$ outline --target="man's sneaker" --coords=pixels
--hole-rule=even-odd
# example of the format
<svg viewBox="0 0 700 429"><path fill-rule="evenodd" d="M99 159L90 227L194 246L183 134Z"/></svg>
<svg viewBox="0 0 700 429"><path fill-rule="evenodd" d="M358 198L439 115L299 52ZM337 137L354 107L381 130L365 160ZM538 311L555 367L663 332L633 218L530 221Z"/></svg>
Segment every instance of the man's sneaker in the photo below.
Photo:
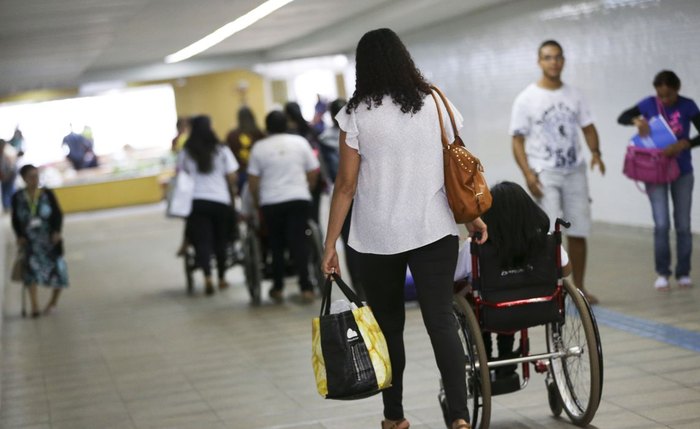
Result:
<svg viewBox="0 0 700 429"><path fill-rule="evenodd" d="M681 288L689 288L693 286L692 279L688 276L683 276L679 278L678 277L677 283L678 281L678 286Z"/></svg>
<svg viewBox="0 0 700 429"><path fill-rule="evenodd" d="M663 276L658 276L654 284L654 286L657 291L668 291L670 288L669 282L667 277Z"/></svg>

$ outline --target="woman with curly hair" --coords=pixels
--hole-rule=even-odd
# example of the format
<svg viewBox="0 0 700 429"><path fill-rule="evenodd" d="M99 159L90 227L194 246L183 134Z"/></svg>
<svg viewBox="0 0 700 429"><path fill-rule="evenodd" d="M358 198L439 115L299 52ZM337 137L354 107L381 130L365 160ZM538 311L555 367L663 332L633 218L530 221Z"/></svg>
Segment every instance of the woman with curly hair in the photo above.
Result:
<svg viewBox="0 0 700 429"><path fill-rule="evenodd" d="M392 365L392 387L383 391L384 417L382 429L407 429L410 423L405 419L402 401L405 355L403 333L405 321L404 286L407 265L413 275L423 318L444 383L453 429L469 429L464 355L452 314L453 277L456 265L458 248L458 231L445 194L441 134L435 101L431 95L431 87L416 67L404 44L394 32L388 29L378 29L365 34L358 43L356 54L356 89L347 106L336 117L340 126L340 164L332 199L322 265L325 273L340 272L335 243L354 197L349 245L359 253L358 261L368 302L386 338ZM486 226L479 218L466 226L472 231L481 231L483 241L487 239ZM459 129L462 125L462 116L453 108ZM448 117L445 108L440 104L443 117ZM454 138L449 128L447 137Z"/></svg>

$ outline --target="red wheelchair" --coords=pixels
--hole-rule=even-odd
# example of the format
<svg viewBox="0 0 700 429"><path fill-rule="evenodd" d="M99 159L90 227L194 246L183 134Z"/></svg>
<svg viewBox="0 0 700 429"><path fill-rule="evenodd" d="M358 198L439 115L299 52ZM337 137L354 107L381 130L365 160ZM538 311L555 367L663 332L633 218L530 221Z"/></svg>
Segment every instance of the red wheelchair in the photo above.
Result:
<svg viewBox="0 0 700 429"><path fill-rule="evenodd" d="M603 379L603 358L599 332L593 312L584 295L575 287L562 278L560 245L561 241L560 226L569 227L567 222L557 218L554 232L549 236L544 250L527 265L514 270L501 271L495 249L488 242L481 245L471 242L472 268L471 288L463 287L455 293L453 313L466 358L466 374L471 428L488 429L491 416L491 396L517 391L526 387L532 370L545 375L549 406L554 415L559 416L563 410L575 425L586 426L591 422L598 408L602 393ZM505 359L488 359L483 333L519 334L519 346L513 353L513 357ZM546 350L531 354L528 328L544 325ZM496 368L520 365L520 374L515 373L515 382L500 382L496 376ZM438 397L448 427L449 412L442 383Z"/></svg>

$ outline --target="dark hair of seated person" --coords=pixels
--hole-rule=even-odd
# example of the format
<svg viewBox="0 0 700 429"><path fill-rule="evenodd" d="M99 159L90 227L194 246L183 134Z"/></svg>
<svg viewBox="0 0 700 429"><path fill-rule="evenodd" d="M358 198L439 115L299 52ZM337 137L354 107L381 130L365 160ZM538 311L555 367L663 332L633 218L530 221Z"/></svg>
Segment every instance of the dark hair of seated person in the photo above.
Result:
<svg viewBox="0 0 700 429"><path fill-rule="evenodd" d="M491 208L480 218L488 225L488 240L495 246L499 259L501 267L505 269L523 266L546 244L546 237L549 231L550 221L546 213L535 203L527 192L519 185L512 182L505 181L495 185L491 189L493 200Z"/></svg>

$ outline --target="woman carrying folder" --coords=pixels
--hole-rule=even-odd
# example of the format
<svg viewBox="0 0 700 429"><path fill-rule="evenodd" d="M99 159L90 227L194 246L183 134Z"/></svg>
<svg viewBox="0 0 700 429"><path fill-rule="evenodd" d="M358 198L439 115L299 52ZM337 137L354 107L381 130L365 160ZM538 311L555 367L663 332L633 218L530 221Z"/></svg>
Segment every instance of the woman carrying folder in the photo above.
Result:
<svg viewBox="0 0 700 429"><path fill-rule="evenodd" d="M690 139L690 123L700 132L700 111L694 100L679 95L681 81L673 71L663 70L656 75L652 83L657 95L644 98L633 107L623 112L618 119L619 124L636 126L641 138L650 134L649 121L658 115L664 118L677 138L676 142L665 147L663 151L666 156L675 157L679 165L680 176L669 184L645 184L651 205L654 222L654 241L655 269L658 275L654 285L657 290L666 291L670 289L669 278L671 274L671 253L669 239L670 221L669 192L673 203L673 219L676 232L677 261L675 275L679 287L684 288L691 287L690 264L692 251L691 216L691 204L694 179L690 149L700 145L700 135Z"/></svg>

